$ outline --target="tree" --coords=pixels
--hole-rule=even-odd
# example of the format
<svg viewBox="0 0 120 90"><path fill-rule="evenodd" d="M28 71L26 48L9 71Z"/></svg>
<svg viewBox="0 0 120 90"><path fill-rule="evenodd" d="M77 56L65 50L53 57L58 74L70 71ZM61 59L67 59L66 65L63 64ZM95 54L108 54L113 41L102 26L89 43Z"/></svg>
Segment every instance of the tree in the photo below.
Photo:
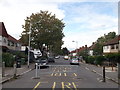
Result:
<svg viewBox="0 0 120 90"><path fill-rule="evenodd" d="M69 51L65 46L62 50L63 55L68 55L69 53Z"/></svg>
<svg viewBox="0 0 120 90"><path fill-rule="evenodd" d="M39 11L41 12L34 14L33 12L31 16L26 18L25 23L25 25L23 25L24 31L23 31L20 39L24 44L28 45L28 35L31 29L31 45L33 48L37 48L41 50L42 49L42 45L45 44L48 48L52 50L57 44L59 41L60 45L59 48L61 47L63 43L61 42L63 42L62 39L64 36L63 31L62 33L64 26L65 28L65 24L54 15L53 15L47 11ZM56 49L58 49L57 47Z"/></svg>

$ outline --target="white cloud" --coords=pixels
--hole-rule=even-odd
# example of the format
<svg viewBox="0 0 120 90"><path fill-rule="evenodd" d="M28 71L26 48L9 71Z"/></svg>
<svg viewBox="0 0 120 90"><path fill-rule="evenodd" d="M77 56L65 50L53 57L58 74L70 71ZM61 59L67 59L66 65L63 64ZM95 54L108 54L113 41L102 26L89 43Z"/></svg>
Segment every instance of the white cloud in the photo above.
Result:
<svg viewBox="0 0 120 90"><path fill-rule="evenodd" d="M78 42L78 48L86 45L88 46L92 45L92 42L95 42L97 39L98 38L102 36L104 36L104 34L108 34L109 32L113 32L113 31L117 33L118 35L118 27L113 27L111 28L99 30L96 30L88 31L85 33L86 32L76 33L77 34L72 33L72 34L66 37L65 36L63 40L65 41L65 42L63 46L61 47L67 47L71 50L74 50L76 48L76 44L72 42L73 40Z"/></svg>
<svg viewBox="0 0 120 90"><path fill-rule="evenodd" d="M19 37L23 30L22 26L24 23L24 19L26 19L26 17L31 15L32 13L36 13L40 11L41 10L46 10L50 12L52 12L52 14L55 14L57 18L62 19L64 18L64 11L59 9L57 3L51 2L45 3L45 1L43 2L41 2L42 0L41 1L37 0L23 0L25 1L21 0L2 0L0 4L0 12L1 10L0 18L1 18L0 22L4 22L8 33L12 35L16 38L18 39L21 37Z"/></svg>

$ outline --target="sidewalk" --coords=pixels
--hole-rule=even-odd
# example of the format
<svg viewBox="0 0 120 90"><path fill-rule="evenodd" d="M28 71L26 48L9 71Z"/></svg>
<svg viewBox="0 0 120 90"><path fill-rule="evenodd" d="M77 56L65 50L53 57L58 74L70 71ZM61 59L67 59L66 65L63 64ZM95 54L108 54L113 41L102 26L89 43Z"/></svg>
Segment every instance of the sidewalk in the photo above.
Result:
<svg viewBox="0 0 120 90"><path fill-rule="evenodd" d="M116 83L119 83L118 78L118 70L115 66L114 68L110 67L105 67L105 71L106 79L108 79ZM91 71L101 76L102 78L103 76L103 67L90 64L82 63L80 64L84 65L86 69Z"/></svg>
<svg viewBox="0 0 120 90"><path fill-rule="evenodd" d="M5 70L5 75L6 76L2 77L2 81L0 81L0 83L4 83L4 82L8 81L13 78L14 74L14 68L12 67L6 67ZM35 65L35 63L30 63L29 69L27 65L21 65L21 68L17 68L17 75L16 76L22 75L34 69ZM1 73L0 75L2 75Z"/></svg>

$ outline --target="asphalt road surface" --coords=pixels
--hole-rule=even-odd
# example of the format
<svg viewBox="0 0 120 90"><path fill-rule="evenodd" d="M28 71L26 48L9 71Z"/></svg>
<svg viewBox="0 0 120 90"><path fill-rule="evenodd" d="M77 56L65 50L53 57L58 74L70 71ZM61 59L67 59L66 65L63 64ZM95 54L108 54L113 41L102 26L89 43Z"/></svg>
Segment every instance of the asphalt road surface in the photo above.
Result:
<svg viewBox="0 0 120 90"><path fill-rule="evenodd" d="M72 90L77 90L81 88L111 88L111 90L115 88L118 88L118 84L115 83L109 80L106 80L106 82L102 82L102 77L97 74L94 73L86 69L85 65L82 64L78 65L70 65L68 60L64 60L62 56L60 59L55 59L55 63L51 63L50 62L49 67L40 69L38 69L37 78L36 77L36 71L35 69L19 77L17 78L19 79L12 80L3 84L3 89L4 90L4 88L30 88L32 90L36 90L42 88L48 88L53 90L57 90L55 89L60 88L62 90L67 89L65 88Z"/></svg>

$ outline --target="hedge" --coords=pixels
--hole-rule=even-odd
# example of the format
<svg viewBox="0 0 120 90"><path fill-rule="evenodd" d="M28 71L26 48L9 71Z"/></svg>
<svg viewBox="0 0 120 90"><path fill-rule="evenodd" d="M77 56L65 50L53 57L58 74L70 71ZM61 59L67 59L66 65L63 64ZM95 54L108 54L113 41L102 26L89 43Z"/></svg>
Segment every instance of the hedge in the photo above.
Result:
<svg viewBox="0 0 120 90"><path fill-rule="evenodd" d="M95 63L98 65L102 65L105 60L106 60L105 56L95 56Z"/></svg>
<svg viewBox="0 0 120 90"><path fill-rule="evenodd" d="M2 61L6 62L5 63L5 67L13 67L15 59L13 55L9 53L2 53Z"/></svg>
<svg viewBox="0 0 120 90"><path fill-rule="evenodd" d="M109 53L111 54L107 54L105 55L108 60L112 62L114 62L118 63L116 62L120 63L120 53Z"/></svg>

